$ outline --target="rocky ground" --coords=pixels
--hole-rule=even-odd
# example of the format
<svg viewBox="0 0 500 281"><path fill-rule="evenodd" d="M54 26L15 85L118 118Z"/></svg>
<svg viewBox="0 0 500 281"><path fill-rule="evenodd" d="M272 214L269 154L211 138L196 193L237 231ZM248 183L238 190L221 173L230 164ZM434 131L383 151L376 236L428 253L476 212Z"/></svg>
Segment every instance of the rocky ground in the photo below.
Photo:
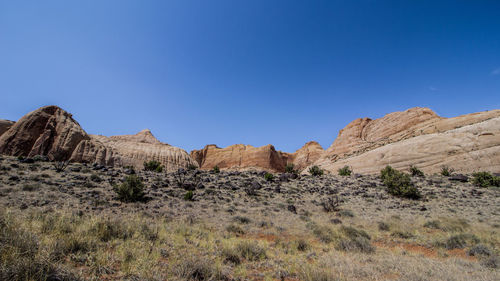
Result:
<svg viewBox="0 0 500 281"><path fill-rule="evenodd" d="M52 277L94 280L198 280L499 280L500 220L500 190L496 188L479 188L460 177L445 177L437 174L411 178L422 194L421 200L407 200L389 195L378 176L356 175L343 177L336 175L310 176L275 173L272 181L265 180L263 172L209 171L193 170L180 173L159 173L147 171L134 171L146 185L146 197L142 202L126 203L119 201L112 187L121 183L132 170L72 163L63 172L56 172L52 163L41 161L26 163L15 158L5 156L0 159L0 205L6 229L31 233L37 237L39 249L34 258L47 254L55 269ZM67 241L69 237L90 247L68 247L60 259L51 259L57 241ZM103 222L106 230L118 228L108 239L103 239L97 230ZM1 276L14 276L15 270L9 270L4 261ZM110 223L127 226L132 234L123 236L119 227ZM186 200L185 196L190 189L193 193L192 199ZM72 225L67 232L59 230L63 225ZM4 257L13 257L8 253L0 251Z"/></svg>

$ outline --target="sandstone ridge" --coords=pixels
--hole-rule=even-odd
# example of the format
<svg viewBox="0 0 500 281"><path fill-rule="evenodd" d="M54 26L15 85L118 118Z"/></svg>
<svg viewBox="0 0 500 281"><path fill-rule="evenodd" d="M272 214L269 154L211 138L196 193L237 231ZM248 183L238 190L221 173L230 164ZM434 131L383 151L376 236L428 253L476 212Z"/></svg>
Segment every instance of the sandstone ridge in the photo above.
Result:
<svg viewBox="0 0 500 281"><path fill-rule="evenodd" d="M416 107L402 112L395 112L378 119L372 120L368 118L356 119L339 132L338 137L326 151L314 164L319 166L328 171L336 173L337 169L345 165L351 166L358 173L378 173L384 166L389 165L402 169L408 169L410 165L415 165L427 172L438 172L443 165L447 165L461 172L472 172L480 170L500 171L500 128L499 124L500 110L495 110L469 114L452 118L442 118L429 109Z"/></svg>
<svg viewBox="0 0 500 281"><path fill-rule="evenodd" d="M184 150L161 142L155 138L149 130L144 130L134 135L113 136L109 137L87 134L73 118L71 114L56 106L46 106L29 113L24 116L0 136L0 154L32 157L36 155L47 155L50 159L61 160L69 160L75 162L95 163L110 166L132 166L141 169L144 161L156 160L160 162L169 170L174 170L178 168L196 164Z"/></svg>

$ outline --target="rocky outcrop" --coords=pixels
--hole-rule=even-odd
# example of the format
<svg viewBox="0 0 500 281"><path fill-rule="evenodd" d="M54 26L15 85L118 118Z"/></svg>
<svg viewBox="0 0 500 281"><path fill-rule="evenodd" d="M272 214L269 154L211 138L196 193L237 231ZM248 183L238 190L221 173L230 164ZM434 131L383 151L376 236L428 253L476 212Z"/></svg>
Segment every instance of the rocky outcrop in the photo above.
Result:
<svg viewBox="0 0 500 281"><path fill-rule="evenodd" d="M416 165L426 172L437 172L444 164L462 172L471 172L477 170L497 170L500 163L500 131L497 127L500 110L496 110L470 114L452 118L442 118L427 108L412 108L402 112L395 112L378 119L372 120L368 118L358 119L352 122L339 132L338 137L323 155L314 164L319 166L326 170L336 173L337 169L345 165L349 165L358 173L378 173L385 165L391 165L397 168L406 169L411 165Z"/></svg>
<svg viewBox="0 0 500 281"><path fill-rule="evenodd" d="M161 162L167 170L173 170L190 165L197 165L184 150L159 141L152 134L149 130L144 130L134 135L115 136L109 137L93 135L88 135L73 118L71 114L56 106L46 106L27 114L0 136L0 154L19 156L47 155L51 159L91 163L96 163L109 166L133 166L141 170L145 161L155 160Z"/></svg>
<svg viewBox="0 0 500 281"><path fill-rule="evenodd" d="M159 141L152 134L149 130L144 130L134 135L129 135L105 137L106 136L91 135L91 141L83 142L76 148L71 158L72 161L79 162L94 162L102 165L115 166L133 166L140 169L145 161L155 160L161 163L165 167L167 171L172 171L181 167L185 168L191 165L197 166L197 163L190 157L188 153L181 149Z"/></svg>
<svg viewBox="0 0 500 281"><path fill-rule="evenodd" d="M285 168L289 154L278 151L272 145L268 145L260 147L254 147L250 145L237 144L224 148L220 148L215 145L208 145L204 148L200 150L194 150L190 153L192 158L197 161L199 166L203 169L211 169L216 166L222 169L251 169L249 168L262 169L276 171L283 171Z"/></svg>
<svg viewBox="0 0 500 281"><path fill-rule="evenodd" d="M276 150L273 145L268 145L260 147L254 147L250 145L237 144L224 148L220 148L215 145L208 145L204 148L200 150L195 150L191 151L191 156L198 164L203 169L211 169L216 166L222 169L252 169L268 170L278 172L284 171L287 163L293 163L297 169L302 169L317 160L324 151L320 145L316 142L309 142L294 153L288 153Z"/></svg>
<svg viewBox="0 0 500 281"><path fill-rule="evenodd" d="M0 154L29 156L40 155L46 155L54 159L68 159L78 144L82 141L91 139L69 113L56 106L46 106L29 113L16 122L10 129L0 136Z"/></svg>
<svg viewBox="0 0 500 281"><path fill-rule="evenodd" d="M16 122L8 120L2 119L0 119L0 136L13 126L15 123Z"/></svg>
<svg viewBox="0 0 500 281"><path fill-rule="evenodd" d="M296 170L302 170L313 163L318 160L325 151L320 144L314 141L310 141L301 148L294 153L289 155L288 160L289 163L293 163Z"/></svg>

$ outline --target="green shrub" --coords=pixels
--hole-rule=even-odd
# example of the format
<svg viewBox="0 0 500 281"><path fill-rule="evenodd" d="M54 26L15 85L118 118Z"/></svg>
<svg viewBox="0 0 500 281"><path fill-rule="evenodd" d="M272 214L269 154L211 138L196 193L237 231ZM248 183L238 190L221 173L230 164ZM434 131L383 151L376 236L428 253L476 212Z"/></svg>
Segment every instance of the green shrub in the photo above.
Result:
<svg viewBox="0 0 500 281"><path fill-rule="evenodd" d="M292 163L288 163L285 168L285 172L288 173L296 174L298 172L295 169L295 165Z"/></svg>
<svg viewBox="0 0 500 281"><path fill-rule="evenodd" d="M415 200L420 198L421 195L417 188L411 183L411 180L409 175L394 169L390 166L386 166L381 172L381 178L383 182L386 187L389 194L396 196Z"/></svg>
<svg viewBox="0 0 500 281"><path fill-rule="evenodd" d="M220 173L220 168L216 165L217 166L213 167L213 172L216 173Z"/></svg>
<svg viewBox="0 0 500 281"><path fill-rule="evenodd" d="M494 186L500 187L500 177L497 177L488 172L475 172L477 173L473 173L473 177L472 181L474 185L481 187L485 187Z"/></svg>
<svg viewBox="0 0 500 281"><path fill-rule="evenodd" d="M410 172L412 176L423 177L424 177L424 173L418 168L415 166L410 166Z"/></svg>
<svg viewBox="0 0 500 281"><path fill-rule="evenodd" d="M95 182L101 182L102 180L102 178L98 177L100 176L96 174L92 174L90 177L91 180Z"/></svg>
<svg viewBox="0 0 500 281"><path fill-rule="evenodd" d="M184 196L184 200L188 201L192 201L193 199L194 194L193 191L187 191L185 195Z"/></svg>
<svg viewBox="0 0 500 281"><path fill-rule="evenodd" d="M319 167L315 165L316 166L313 166L308 170L311 175L314 176L320 176L324 174L324 171Z"/></svg>
<svg viewBox="0 0 500 281"><path fill-rule="evenodd" d="M193 171L197 169L198 167L197 166L193 164L189 164L187 168L188 170Z"/></svg>
<svg viewBox="0 0 500 281"><path fill-rule="evenodd" d="M352 172L352 171L349 166L345 165L347 166L341 167L343 168L338 169L338 174L341 176L350 176Z"/></svg>
<svg viewBox="0 0 500 281"><path fill-rule="evenodd" d="M266 172L264 175L265 180L268 181L272 181L274 178L273 174L269 173L270 172Z"/></svg>
<svg viewBox="0 0 500 281"><path fill-rule="evenodd" d="M150 160L152 161L144 162L144 170L149 171L161 172L163 171L163 167L160 162L154 160Z"/></svg>
<svg viewBox="0 0 500 281"><path fill-rule="evenodd" d="M449 176L453 173L453 169L447 166L442 166L441 171L441 175L445 176Z"/></svg>
<svg viewBox="0 0 500 281"><path fill-rule="evenodd" d="M124 181L120 186L115 186L114 191L117 193L119 200L126 202L133 202L143 200L145 195L144 190L144 185L139 177L135 175L130 175L126 177L125 183Z"/></svg>

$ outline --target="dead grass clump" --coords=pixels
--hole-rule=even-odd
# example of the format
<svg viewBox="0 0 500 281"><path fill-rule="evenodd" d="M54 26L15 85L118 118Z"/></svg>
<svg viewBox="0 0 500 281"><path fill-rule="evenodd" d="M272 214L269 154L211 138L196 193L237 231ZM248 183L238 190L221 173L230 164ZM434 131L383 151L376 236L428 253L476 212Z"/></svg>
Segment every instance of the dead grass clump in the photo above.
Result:
<svg viewBox="0 0 500 281"><path fill-rule="evenodd" d="M255 241L242 241L236 245L236 249L240 256L250 261L255 261L263 259L267 257L265 248L261 246Z"/></svg>

